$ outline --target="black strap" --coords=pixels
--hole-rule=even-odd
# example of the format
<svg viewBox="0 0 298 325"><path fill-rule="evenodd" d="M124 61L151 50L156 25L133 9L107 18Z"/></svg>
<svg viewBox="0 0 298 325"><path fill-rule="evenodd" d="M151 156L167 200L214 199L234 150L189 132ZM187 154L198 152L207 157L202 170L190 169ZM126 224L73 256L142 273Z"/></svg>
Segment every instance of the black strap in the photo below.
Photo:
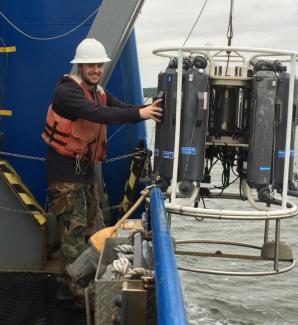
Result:
<svg viewBox="0 0 298 325"><path fill-rule="evenodd" d="M67 145L66 144L65 142L58 140L53 136L54 134L53 132L49 133L45 128L44 133L45 133L47 137L49 142L53 142L52 141L57 143L63 146Z"/></svg>
<svg viewBox="0 0 298 325"><path fill-rule="evenodd" d="M57 121L55 121L53 126L52 127L47 123L46 122L46 127L51 133L51 139L55 133L56 134L57 134L64 137L69 137L69 134L67 134L58 130L57 129L57 123L58 125Z"/></svg>

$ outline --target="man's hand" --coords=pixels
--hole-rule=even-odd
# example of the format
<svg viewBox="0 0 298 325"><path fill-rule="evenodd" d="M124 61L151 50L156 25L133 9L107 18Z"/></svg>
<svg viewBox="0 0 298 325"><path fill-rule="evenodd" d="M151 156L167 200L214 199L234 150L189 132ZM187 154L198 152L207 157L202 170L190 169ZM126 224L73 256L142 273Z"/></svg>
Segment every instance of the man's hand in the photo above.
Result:
<svg viewBox="0 0 298 325"><path fill-rule="evenodd" d="M141 118L145 120L146 119L152 119L157 122L161 122L162 113L163 109L158 106L162 100L163 99L159 99L155 101L152 104L140 109L139 111L140 115Z"/></svg>

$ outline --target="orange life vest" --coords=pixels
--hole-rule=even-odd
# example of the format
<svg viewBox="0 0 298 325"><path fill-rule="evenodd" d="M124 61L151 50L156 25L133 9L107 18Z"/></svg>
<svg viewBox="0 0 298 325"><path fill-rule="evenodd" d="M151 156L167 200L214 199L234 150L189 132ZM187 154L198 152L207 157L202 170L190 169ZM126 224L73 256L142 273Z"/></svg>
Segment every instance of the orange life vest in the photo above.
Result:
<svg viewBox="0 0 298 325"><path fill-rule="evenodd" d="M59 153L65 156L74 158L87 160L92 163L102 161L106 154L107 142L106 138L107 132L106 125L98 123L91 122L87 120L79 119L73 121L62 117L53 111L52 105L50 105L47 113L45 130L41 135L45 142ZM94 102L87 85L79 76L69 74L67 76L78 84L82 89L86 98L92 102ZM106 105L106 96L104 90L98 85L96 92L100 105Z"/></svg>

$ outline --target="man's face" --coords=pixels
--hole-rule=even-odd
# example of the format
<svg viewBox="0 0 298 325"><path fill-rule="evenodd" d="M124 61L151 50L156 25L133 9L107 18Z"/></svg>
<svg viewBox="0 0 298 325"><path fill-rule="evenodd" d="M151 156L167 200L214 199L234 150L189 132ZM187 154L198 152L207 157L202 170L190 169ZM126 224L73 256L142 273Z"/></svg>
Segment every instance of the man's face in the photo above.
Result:
<svg viewBox="0 0 298 325"><path fill-rule="evenodd" d="M90 86L94 86L98 84L100 78L103 73L104 69L104 64L102 63L88 63L84 64L78 64L78 68L79 74L83 81L84 81Z"/></svg>

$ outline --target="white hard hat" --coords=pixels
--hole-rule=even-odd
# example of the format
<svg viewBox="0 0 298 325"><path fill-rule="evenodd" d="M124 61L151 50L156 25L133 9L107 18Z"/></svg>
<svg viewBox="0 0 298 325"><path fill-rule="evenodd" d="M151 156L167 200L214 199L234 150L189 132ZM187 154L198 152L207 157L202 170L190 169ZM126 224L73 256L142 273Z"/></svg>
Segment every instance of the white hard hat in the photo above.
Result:
<svg viewBox="0 0 298 325"><path fill-rule="evenodd" d="M100 42L95 39L91 38L87 38L82 41L77 47L74 59L69 63L102 63L111 61L109 57L107 55L106 51L104 47Z"/></svg>

